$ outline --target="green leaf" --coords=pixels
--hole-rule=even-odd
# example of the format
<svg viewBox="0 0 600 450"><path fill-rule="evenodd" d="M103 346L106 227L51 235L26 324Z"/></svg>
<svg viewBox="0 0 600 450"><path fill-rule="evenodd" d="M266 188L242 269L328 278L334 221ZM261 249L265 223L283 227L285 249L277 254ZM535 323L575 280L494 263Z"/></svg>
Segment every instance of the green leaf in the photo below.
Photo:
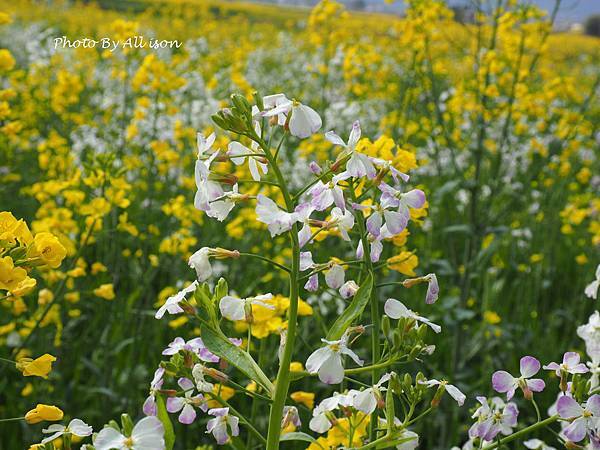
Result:
<svg viewBox="0 0 600 450"><path fill-rule="evenodd" d="M326 337L327 340L337 340L341 338L345 331L349 328L353 321L361 315L369 301L373 287L373 278L372 274L369 274L356 293L351 303L337 319L330 329Z"/></svg>
<svg viewBox="0 0 600 450"><path fill-rule="evenodd" d="M315 442L315 438L305 433L301 432L290 432L288 433L282 434L280 438L280 441L290 441L295 440L300 441L311 442L309 443Z"/></svg>
<svg viewBox="0 0 600 450"><path fill-rule="evenodd" d="M157 417L162 423L165 431L164 438L165 442L166 450L172 450L174 446L175 440L175 436L172 424L168 413L166 407L165 401L162 395L156 395L157 411Z"/></svg>
<svg viewBox="0 0 600 450"><path fill-rule="evenodd" d="M255 361L249 354L233 344L224 336L220 333L207 327L203 327L201 333L202 340L208 349L214 354L224 359L229 363L241 371L265 389L270 395L274 390L274 386Z"/></svg>

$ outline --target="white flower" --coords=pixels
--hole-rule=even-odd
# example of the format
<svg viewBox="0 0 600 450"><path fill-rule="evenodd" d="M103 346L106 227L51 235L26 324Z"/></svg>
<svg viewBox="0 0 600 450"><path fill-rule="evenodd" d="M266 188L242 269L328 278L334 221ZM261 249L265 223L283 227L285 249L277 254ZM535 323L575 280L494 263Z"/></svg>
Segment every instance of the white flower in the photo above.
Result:
<svg viewBox="0 0 600 450"><path fill-rule="evenodd" d="M78 437L82 438L91 435L93 431L91 426L87 425L86 423L79 419L72 419L67 426L59 424L54 424L50 425L47 429L43 429L42 432L46 434L52 433L52 435L42 440L41 443L45 444L52 441L65 434L71 434Z"/></svg>
<svg viewBox="0 0 600 450"><path fill-rule="evenodd" d="M202 135L198 133L198 158L195 164L195 179L197 190L194 201L194 206L198 209L204 211L210 210L210 202L223 196L224 192L220 184L209 179L210 173L210 167L215 158L218 156L218 150L213 153L204 160L201 159L213 144L215 139L214 134L211 134L207 140Z"/></svg>
<svg viewBox="0 0 600 450"><path fill-rule="evenodd" d="M387 373L381 377L377 384L358 393L353 400L353 407L366 414L371 414L376 409L378 402L383 399L381 392L386 390L386 388L381 386L391 379L391 374Z"/></svg>
<svg viewBox="0 0 600 450"><path fill-rule="evenodd" d="M284 211L271 199L261 194L257 195L257 201L256 212L258 221L266 224L267 225L272 237L290 230L295 222L297 221L297 217L295 213L291 213Z"/></svg>
<svg viewBox="0 0 600 450"><path fill-rule="evenodd" d="M204 375L206 368L203 364L197 363L192 369L192 375L196 384L197 389L201 392L212 392L214 386L211 382L206 381Z"/></svg>
<svg viewBox="0 0 600 450"><path fill-rule="evenodd" d="M358 178L366 176L371 179L376 176L376 170L371 160L368 156L358 152L355 149L358 142L361 136L361 130L359 122L355 121L353 124L347 144L336 134L332 131L327 132L325 135L326 139L334 144L344 147L351 156L346 165L346 171L351 177Z"/></svg>
<svg viewBox="0 0 600 450"><path fill-rule="evenodd" d="M297 221L303 224L302 228L298 233L299 244L301 248L305 246L311 240L312 236L312 231L310 225L310 216L314 211L314 207L308 203L304 203L299 205L295 208L295 217Z"/></svg>
<svg viewBox="0 0 600 450"><path fill-rule="evenodd" d="M229 408L213 408L208 411L208 414L215 416L215 417L207 422L207 433L212 433L215 439L219 445L223 445L229 441L228 427L231 433L231 436L239 436L239 421L238 417L229 415Z"/></svg>
<svg viewBox="0 0 600 450"><path fill-rule="evenodd" d="M344 369L342 363L342 355L349 355L358 365L362 366L363 362L354 352L347 347L347 341L348 337L345 333L340 340L332 341L321 339L327 345L314 351L309 357L306 362L306 368L308 372L312 374L317 373L320 380L327 384L338 384L344 379Z"/></svg>
<svg viewBox="0 0 600 450"><path fill-rule="evenodd" d="M187 294L196 290L196 289L199 284L197 280L196 280L187 287L183 289L176 294L168 298L165 302L157 311L155 315L155 319L160 319L164 316L165 312L169 312L169 314L178 314L184 312L179 303L184 300Z"/></svg>
<svg viewBox="0 0 600 450"><path fill-rule="evenodd" d="M578 336L584 340L586 345L586 351L591 360L600 361L600 313L596 310L589 318L588 323L580 326L577 329Z"/></svg>
<svg viewBox="0 0 600 450"><path fill-rule="evenodd" d="M325 273L325 279L327 286L333 289L339 289L344 284L345 278L345 272L342 266L337 264L333 264L330 270Z"/></svg>
<svg viewBox="0 0 600 450"><path fill-rule="evenodd" d="M353 400L358 391L352 390L345 394L341 394L337 393L332 396L321 401L313 410L313 416L309 424L309 428L313 431L319 433L324 433L332 427L332 423L329 417L334 410L341 406L345 406L347 407L352 406Z"/></svg>
<svg viewBox="0 0 600 450"><path fill-rule="evenodd" d="M584 292L586 296L595 300L597 297L598 291L600 287L600 264L599 264L596 269L596 274L595 272L596 279L586 286L585 290Z"/></svg>
<svg viewBox="0 0 600 450"><path fill-rule="evenodd" d="M531 439L524 442L523 443L524 446L529 449L536 450L557 450L553 447L549 446L542 441L538 439Z"/></svg>
<svg viewBox="0 0 600 450"><path fill-rule="evenodd" d="M198 159L206 157L208 152L211 148L214 143L216 138L215 133L211 133L206 139L203 134L198 132L197 135L197 141Z"/></svg>
<svg viewBox="0 0 600 450"><path fill-rule="evenodd" d="M197 251L190 257L188 261L188 265L192 268L196 270L197 278L199 282L203 282L212 276L212 267L210 263L209 259L212 249L208 247L203 247Z"/></svg>
<svg viewBox="0 0 600 450"><path fill-rule="evenodd" d="M238 184L237 183L233 185L232 191L225 192L222 197L209 203L210 208L205 212L207 216L214 218L221 222L225 220L234 207L237 201L248 198L248 195L239 194Z"/></svg>
<svg viewBox="0 0 600 450"><path fill-rule="evenodd" d="M444 380L440 381L435 379L431 379L420 383L429 387L438 386L438 389L443 389L457 402L459 406L463 406L466 399L466 396L455 386L451 384Z"/></svg>
<svg viewBox="0 0 600 450"><path fill-rule="evenodd" d="M347 209L344 213L340 208L336 207L331 210L331 219L328 221L330 225L336 225L343 239L350 242L350 238L348 232L354 225L354 217L351 212Z"/></svg>
<svg viewBox="0 0 600 450"><path fill-rule="evenodd" d="M424 323L433 329L433 331L437 333L441 332L441 326L433 323L426 318L420 316L416 313L410 310L403 304L399 301L395 299L390 298L386 302L384 306L384 310L386 315L393 319L398 319L403 317L415 320Z"/></svg>
<svg viewBox="0 0 600 450"><path fill-rule="evenodd" d="M232 321L246 320L246 321L251 323L252 305L259 305L269 309L275 309L275 306L264 302L265 300L269 300L273 297L271 293L243 299L231 296L225 296L220 301L219 306L222 316Z"/></svg>
<svg viewBox="0 0 600 450"><path fill-rule="evenodd" d="M263 102L266 109L262 114L265 117L278 116L278 125L283 125L287 122L287 117L291 114L289 121L289 130L292 135L302 139L310 136L319 130L322 124L322 120L316 111L309 107L297 101L287 99L282 93L264 97Z"/></svg>
<svg viewBox="0 0 600 450"><path fill-rule="evenodd" d="M228 154L235 165L241 165L248 157L249 169L253 180L257 181L261 181L261 173L265 176L268 172L268 165L265 161L265 157L263 153L258 151L258 144L253 141L250 149L237 141L231 141L228 146ZM260 127L256 130L258 135L260 135ZM241 156L244 155L252 155L254 154L257 156Z"/></svg>
<svg viewBox="0 0 600 450"><path fill-rule="evenodd" d="M164 428L160 420L154 416L149 416L140 420L134 427L130 437L125 436L115 429L111 427L104 427L98 434L94 440L94 446L96 450L165 450L164 433Z"/></svg>

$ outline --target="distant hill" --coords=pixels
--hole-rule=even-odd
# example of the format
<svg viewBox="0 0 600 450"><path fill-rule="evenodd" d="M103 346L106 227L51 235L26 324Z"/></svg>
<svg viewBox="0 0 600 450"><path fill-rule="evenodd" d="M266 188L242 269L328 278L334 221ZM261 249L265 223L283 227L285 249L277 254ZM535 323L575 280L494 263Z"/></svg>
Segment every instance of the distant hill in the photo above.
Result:
<svg viewBox="0 0 600 450"><path fill-rule="evenodd" d="M600 14L600 0L562 0L557 19L557 25L564 26L578 22L584 22L587 17L594 14ZM403 0L397 0L393 3L388 3L384 0L338 0L352 9L363 9L373 11L396 13L401 13L404 8L404 4ZM293 5L302 6L313 6L318 0L261 0L264 2ZM549 11L554 7L555 0L524 0L537 5ZM469 0L448 0L448 3L453 6L457 6L469 4Z"/></svg>

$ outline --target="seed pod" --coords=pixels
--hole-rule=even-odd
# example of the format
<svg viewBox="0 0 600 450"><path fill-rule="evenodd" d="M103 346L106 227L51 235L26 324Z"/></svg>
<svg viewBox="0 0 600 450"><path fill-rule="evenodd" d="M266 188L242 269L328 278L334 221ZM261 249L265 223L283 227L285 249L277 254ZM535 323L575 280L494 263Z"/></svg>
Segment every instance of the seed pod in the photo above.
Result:
<svg viewBox="0 0 600 450"><path fill-rule="evenodd" d="M121 415L121 421L123 434L129 436L131 433L133 429L133 423L129 415L125 413Z"/></svg>
<svg viewBox="0 0 600 450"><path fill-rule="evenodd" d="M384 315L382 318L381 325L382 330L385 337L388 338L390 331L390 320L388 316Z"/></svg>
<svg viewBox="0 0 600 450"><path fill-rule="evenodd" d="M258 107L259 111L263 111L264 110L264 106L262 98L258 92L256 91L253 92L253 97L257 107Z"/></svg>
<svg viewBox="0 0 600 450"><path fill-rule="evenodd" d="M401 333L397 329L393 331L392 336L393 345L393 349L398 350L399 350L402 344L402 340Z"/></svg>

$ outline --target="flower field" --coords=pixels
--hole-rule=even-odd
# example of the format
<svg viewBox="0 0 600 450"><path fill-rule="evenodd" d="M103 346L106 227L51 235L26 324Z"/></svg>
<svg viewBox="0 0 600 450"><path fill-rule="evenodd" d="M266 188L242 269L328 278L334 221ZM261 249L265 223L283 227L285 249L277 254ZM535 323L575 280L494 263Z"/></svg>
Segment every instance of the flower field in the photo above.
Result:
<svg viewBox="0 0 600 450"><path fill-rule="evenodd" d="M148 450L249 449L600 449L600 317L597 304L600 277L600 39L551 31L560 3L550 12L513 0L477 1L472 23L460 23L443 1L407 0L404 17L348 11L333 0L322 0L312 10L218 0L142 0L91 4L0 0L0 450L27 449Z"/></svg>

